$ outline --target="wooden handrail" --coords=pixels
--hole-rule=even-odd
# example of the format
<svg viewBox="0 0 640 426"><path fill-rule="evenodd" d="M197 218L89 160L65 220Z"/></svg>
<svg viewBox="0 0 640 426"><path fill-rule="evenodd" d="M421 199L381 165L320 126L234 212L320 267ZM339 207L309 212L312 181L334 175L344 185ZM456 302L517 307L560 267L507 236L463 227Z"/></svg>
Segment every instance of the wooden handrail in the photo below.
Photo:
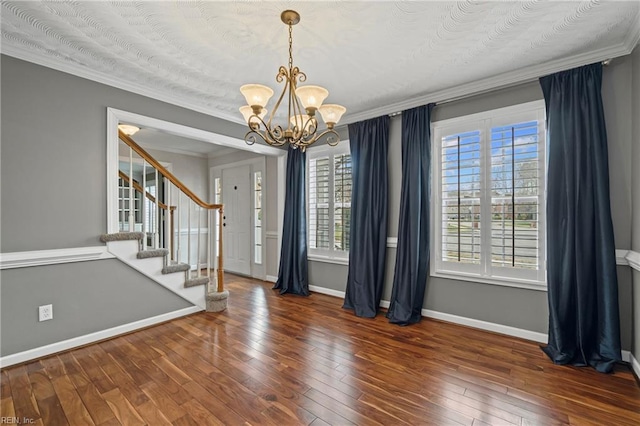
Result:
<svg viewBox="0 0 640 426"><path fill-rule="evenodd" d="M167 178L172 184L199 206L208 210L218 210L219 220L220 225L218 230L219 234L218 245L217 292L224 292L223 247L223 220L224 222L223 210L224 204L211 204L203 201L188 188L176 177L127 135L118 129L119 138L163 176ZM155 203L155 197L145 191L135 180L131 179L131 182L135 189L143 193ZM177 206L169 206L171 221L171 235L175 235L174 222L174 211ZM120 177L128 182L131 178L119 170ZM174 259L173 247L171 247L171 259ZM166 209L167 206L159 202L161 208Z"/></svg>
<svg viewBox="0 0 640 426"><path fill-rule="evenodd" d="M156 202L156 198L147 191L143 189L141 185L134 179L133 182L133 187L139 192L145 194L147 199L154 203ZM158 205L164 210L174 210L178 207L174 206L168 206L162 202L158 202ZM128 183L129 183L130 179L128 175L123 172L119 170L119 177Z"/></svg>
<svg viewBox="0 0 640 426"><path fill-rule="evenodd" d="M118 130L119 134L119 138L138 154L141 157L152 166L199 206L206 209L223 209L223 204L211 204L207 203L202 200L188 188L176 177L127 135L120 130Z"/></svg>

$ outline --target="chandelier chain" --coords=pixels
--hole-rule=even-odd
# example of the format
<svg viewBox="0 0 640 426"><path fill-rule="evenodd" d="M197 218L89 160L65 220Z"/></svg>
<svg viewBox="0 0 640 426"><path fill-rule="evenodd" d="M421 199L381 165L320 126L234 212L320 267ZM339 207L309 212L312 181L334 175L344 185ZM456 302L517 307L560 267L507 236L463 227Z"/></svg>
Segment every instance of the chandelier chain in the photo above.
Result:
<svg viewBox="0 0 640 426"><path fill-rule="evenodd" d="M290 22L289 27L289 67L291 70L293 66L292 53L292 25Z"/></svg>

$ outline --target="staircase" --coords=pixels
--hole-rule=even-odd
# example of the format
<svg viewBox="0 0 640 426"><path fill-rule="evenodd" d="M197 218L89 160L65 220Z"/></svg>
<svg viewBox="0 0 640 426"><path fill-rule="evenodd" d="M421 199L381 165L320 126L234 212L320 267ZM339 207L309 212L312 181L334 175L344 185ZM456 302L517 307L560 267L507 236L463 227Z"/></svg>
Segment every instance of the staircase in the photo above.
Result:
<svg viewBox="0 0 640 426"><path fill-rule="evenodd" d="M119 173L118 232L100 235L100 240L107 244L108 250L118 259L202 309L217 311L225 309L227 293L223 289L222 229L219 225L222 221L223 205L206 203L193 193L178 179L127 135L119 131L121 150L129 153L129 163L120 161Z"/></svg>

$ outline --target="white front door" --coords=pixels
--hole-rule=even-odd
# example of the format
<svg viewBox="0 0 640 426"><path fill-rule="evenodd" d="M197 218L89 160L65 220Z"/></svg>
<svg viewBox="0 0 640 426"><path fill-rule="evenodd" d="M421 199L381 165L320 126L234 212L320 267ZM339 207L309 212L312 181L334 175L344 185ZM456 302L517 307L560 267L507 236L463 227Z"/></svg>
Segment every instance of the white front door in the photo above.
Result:
<svg viewBox="0 0 640 426"><path fill-rule="evenodd" d="M223 234L224 269L229 271L247 275L251 275L251 226L250 219L251 215L250 188L250 165L226 169L222 170L222 201L224 205Z"/></svg>

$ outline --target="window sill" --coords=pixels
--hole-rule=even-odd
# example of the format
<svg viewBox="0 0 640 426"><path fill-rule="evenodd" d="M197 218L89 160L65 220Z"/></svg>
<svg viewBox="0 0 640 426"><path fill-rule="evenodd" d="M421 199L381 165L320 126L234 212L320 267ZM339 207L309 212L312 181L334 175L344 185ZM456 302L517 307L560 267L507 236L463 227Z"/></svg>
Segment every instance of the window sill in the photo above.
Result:
<svg viewBox="0 0 640 426"><path fill-rule="evenodd" d="M547 291L547 287L546 283L540 283L507 278L494 278L482 277L474 275L469 275L457 273L440 271L434 272L432 271L429 275L433 277L472 282L509 287L519 288L538 291Z"/></svg>
<svg viewBox="0 0 640 426"><path fill-rule="evenodd" d="M343 265L348 265L349 261L348 257L333 257L317 255L308 255L308 261L313 261L327 263Z"/></svg>

